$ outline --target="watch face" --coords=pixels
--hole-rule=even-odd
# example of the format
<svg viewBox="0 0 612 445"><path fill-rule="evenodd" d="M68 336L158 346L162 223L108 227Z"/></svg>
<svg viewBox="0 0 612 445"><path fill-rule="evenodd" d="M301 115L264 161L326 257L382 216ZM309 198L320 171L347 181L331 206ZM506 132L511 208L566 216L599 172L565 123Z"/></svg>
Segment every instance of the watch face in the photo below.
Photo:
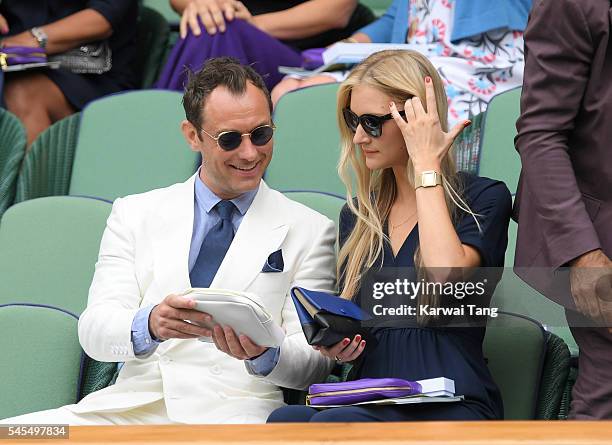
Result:
<svg viewBox="0 0 612 445"><path fill-rule="evenodd" d="M425 187L432 187L436 185L437 185L437 173L432 171L428 171L430 172L423 172L422 175L422 186Z"/></svg>

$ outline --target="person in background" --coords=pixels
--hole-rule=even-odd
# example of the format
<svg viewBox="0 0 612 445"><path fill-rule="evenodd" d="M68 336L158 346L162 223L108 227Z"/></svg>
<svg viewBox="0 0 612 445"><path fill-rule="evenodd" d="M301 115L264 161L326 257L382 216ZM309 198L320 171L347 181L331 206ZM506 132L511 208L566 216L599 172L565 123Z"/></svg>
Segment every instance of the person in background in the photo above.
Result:
<svg viewBox="0 0 612 445"><path fill-rule="evenodd" d="M384 43L409 44L410 48L428 57L440 74L446 89L449 112L449 123L453 125L484 111L488 103L494 95L521 85L524 61L522 32L525 28L532 0L394 0L384 15L374 22L355 33L349 40L355 43ZM273 103L277 102L283 94L296 89L317 84L341 81L348 73L334 72L303 79L288 76L272 90Z"/></svg>
<svg viewBox="0 0 612 445"><path fill-rule="evenodd" d="M172 7L182 16L180 27L181 37L170 55L157 84L158 88L181 90L185 79L185 66L196 70L209 58L224 56L237 57L243 64L251 64L265 79L267 86L271 89L282 77L278 70L279 66L302 66L300 51L309 48L326 46L349 35L374 20L374 14L356 0L243 0L171 0Z"/></svg>
<svg viewBox="0 0 612 445"><path fill-rule="evenodd" d="M526 54L525 77L521 100L521 114L517 124L518 134L514 143L521 157L522 169L515 204L515 217L519 223L515 260L515 272L529 284L548 297L565 306L569 326L579 348L579 372L572 394L570 417L576 419L612 419L612 111L612 10L609 0L535 0L525 35Z"/></svg>
<svg viewBox="0 0 612 445"><path fill-rule="evenodd" d="M65 52L86 43L108 39L112 55L112 69L102 74L79 74L60 68L6 73L3 97L7 109L19 117L26 128L28 147L40 133L55 122L80 110L89 102L102 96L135 87L131 65L135 52L135 42L138 11L138 0L113 1L109 0L47 0L43 1L25 0L2 0L0 4L0 50L14 46L39 48L49 55Z"/></svg>
<svg viewBox="0 0 612 445"><path fill-rule="evenodd" d="M503 267L511 207L511 194L502 182L457 172L450 151L454 140L470 122L465 120L449 130L447 126L447 105L443 82L433 65L422 55L413 51L394 50L376 53L357 66L340 86L337 112L342 144L339 172L347 188L347 203L340 215L339 246L337 265L341 297L352 300L363 306L366 301L360 291L368 273L383 269L412 268L433 273L433 280L441 279L440 268ZM305 406L290 406L281 408L272 413L267 422L345 422L502 419L503 415L501 395L487 367L482 348L485 331L484 322L472 327L440 326L420 323L419 318L407 315L391 325L379 319L368 335L376 338L376 344L367 349L365 340L358 335L352 339L346 338L334 346L318 348L325 357L354 364L349 380L365 378L400 378L411 381L444 376L454 380L457 394L466 396L462 402L412 406L340 407L321 411ZM436 304L435 295L419 296L419 305ZM487 305L494 289L492 282L482 303ZM352 177L356 183L356 197L353 198Z"/></svg>

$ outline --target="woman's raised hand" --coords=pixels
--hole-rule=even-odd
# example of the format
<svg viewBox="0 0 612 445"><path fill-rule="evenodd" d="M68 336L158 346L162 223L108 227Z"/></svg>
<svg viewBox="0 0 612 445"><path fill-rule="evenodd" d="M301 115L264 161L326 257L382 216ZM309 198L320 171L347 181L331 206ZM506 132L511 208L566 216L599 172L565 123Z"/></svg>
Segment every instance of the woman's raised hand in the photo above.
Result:
<svg viewBox="0 0 612 445"><path fill-rule="evenodd" d="M446 133L442 130L438 113L433 83L431 77L425 77L425 84L427 111L424 107L420 99L415 96L406 101L404 106L406 121L401 117L394 102L390 103L390 110L394 119L401 131L405 141L407 150L416 172L430 170L439 170L441 162L456 138L471 122L463 121Z"/></svg>

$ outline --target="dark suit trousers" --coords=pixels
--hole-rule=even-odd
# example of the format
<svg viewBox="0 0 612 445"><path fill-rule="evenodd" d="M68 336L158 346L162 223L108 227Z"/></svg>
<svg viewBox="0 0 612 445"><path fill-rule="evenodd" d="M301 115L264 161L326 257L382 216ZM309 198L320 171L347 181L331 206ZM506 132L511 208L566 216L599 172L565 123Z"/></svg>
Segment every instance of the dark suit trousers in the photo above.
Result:
<svg viewBox="0 0 612 445"><path fill-rule="evenodd" d="M585 317L574 311L566 310L566 315L572 333L579 347L579 371L577 380L572 393L572 400L570 408L570 418L586 420L601 419L612 419L612 334L604 327L584 327L590 323Z"/></svg>

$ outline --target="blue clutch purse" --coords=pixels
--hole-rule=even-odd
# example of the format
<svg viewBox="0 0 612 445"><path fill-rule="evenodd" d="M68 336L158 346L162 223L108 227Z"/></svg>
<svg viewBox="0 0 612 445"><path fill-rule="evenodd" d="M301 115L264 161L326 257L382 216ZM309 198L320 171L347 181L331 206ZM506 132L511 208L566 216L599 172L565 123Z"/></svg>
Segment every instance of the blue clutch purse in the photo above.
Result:
<svg viewBox="0 0 612 445"><path fill-rule="evenodd" d="M362 326L362 322L371 319L362 309L351 301L342 298L325 292L308 290L300 287L293 287L290 292L305 336L309 345L326 346L331 346L346 338L353 339L355 335L360 334L369 345L372 339L368 339L367 330Z"/></svg>

